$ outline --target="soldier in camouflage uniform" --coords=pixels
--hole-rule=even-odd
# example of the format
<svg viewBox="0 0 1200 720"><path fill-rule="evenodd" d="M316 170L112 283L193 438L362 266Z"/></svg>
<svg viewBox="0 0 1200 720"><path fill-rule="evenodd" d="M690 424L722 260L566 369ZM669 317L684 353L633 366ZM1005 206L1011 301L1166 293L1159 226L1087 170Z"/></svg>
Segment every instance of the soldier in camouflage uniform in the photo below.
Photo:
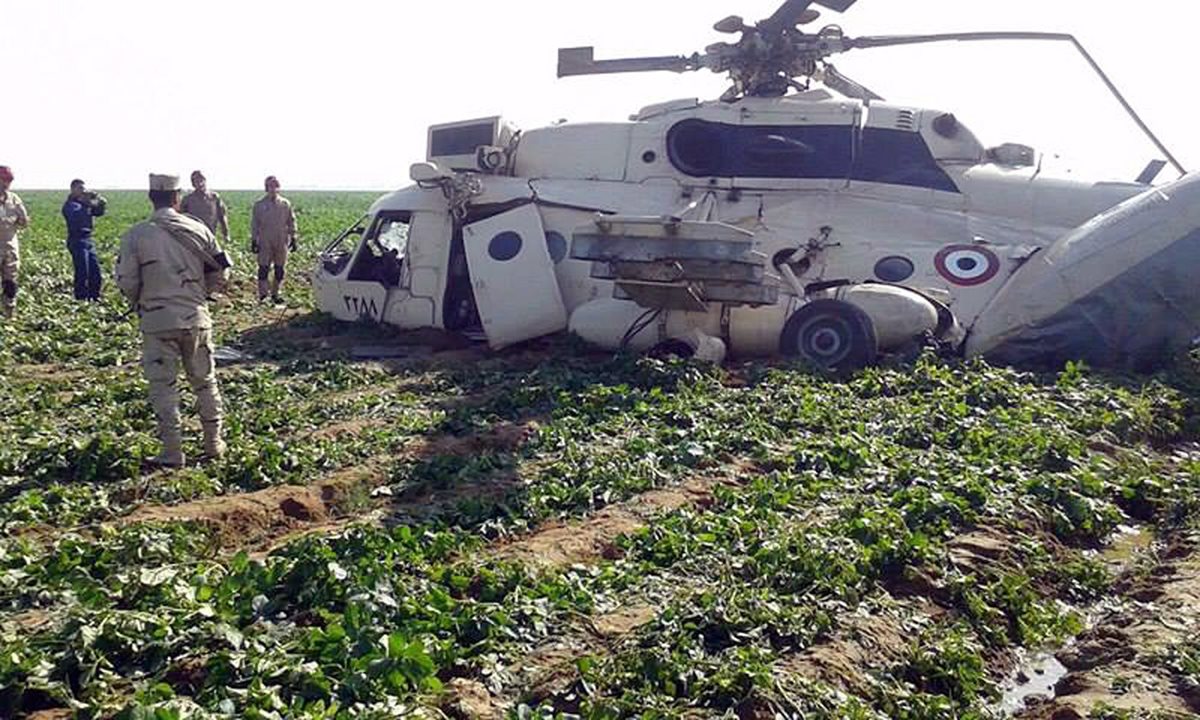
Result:
<svg viewBox="0 0 1200 720"><path fill-rule="evenodd" d="M14 312L18 287L19 253L19 231L27 227L29 223L28 213L20 198L10 190L14 176L9 166L0 166L0 310L5 318L11 318Z"/></svg>
<svg viewBox="0 0 1200 720"><path fill-rule="evenodd" d="M150 219L135 225L122 237L116 269L116 283L139 314L143 340L143 366L163 448L153 464L178 468L184 464L177 378L180 364L197 398L204 437L204 455L207 460L219 457L226 451L222 436L222 404L216 381L211 336L212 321L207 306L208 295L223 286L230 264L206 225L178 211L180 196L179 177L151 174L149 195L155 209Z"/></svg>
<svg viewBox="0 0 1200 720"><path fill-rule="evenodd" d="M181 205L181 212L191 215L205 224L222 241L229 243L229 232L227 220L227 208L225 203L218 193L208 191L205 177L200 170L192 171L190 178L194 191L183 198Z"/></svg>
<svg viewBox="0 0 1200 720"><path fill-rule="evenodd" d="M274 302L280 302L278 293L284 278L288 252L296 249L296 227L295 216L290 201L279 194L280 183L273 175L265 179L266 196L257 201L253 207L251 222L251 251L258 255L258 297L261 302L269 295ZM272 277L271 270L273 265L275 270Z"/></svg>

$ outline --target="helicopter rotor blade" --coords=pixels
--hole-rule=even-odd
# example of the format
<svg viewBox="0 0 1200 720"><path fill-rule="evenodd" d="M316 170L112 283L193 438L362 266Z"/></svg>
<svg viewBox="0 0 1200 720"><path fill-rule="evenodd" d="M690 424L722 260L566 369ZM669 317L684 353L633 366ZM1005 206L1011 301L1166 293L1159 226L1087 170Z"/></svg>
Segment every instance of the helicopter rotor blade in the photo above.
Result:
<svg viewBox="0 0 1200 720"><path fill-rule="evenodd" d="M1033 40L1074 41L1074 37L1068 34L1039 32L977 32L890 36L866 36L846 40L847 48L872 48L898 46L953 41Z"/></svg>
<svg viewBox="0 0 1200 720"><path fill-rule="evenodd" d="M787 0L768 18L757 23L758 30L767 34L781 32L785 29L793 27L798 24L815 0Z"/></svg>
<svg viewBox="0 0 1200 720"><path fill-rule="evenodd" d="M664 71L681 73L700 68L699 57L671 56L594 60L594 47L580 47L578 48L563 48L559 50L557 74L559 78L571 76L618 73Z"/></svg>
<svg viewBox="0 0 1200 720"><path fill-rule="evenodd" d="M1134 122L1180 174L1186 174L1185 168L1148 126L1088 51L1073 35L1062 33L1002 31L998 32L976 32L894 36L867 36L856 38L845 38L841 50L902 46L949 41L1033 40L1041 41L1059 41L1071 43L1102 81Z"/></svg>
<svg viewBox="0 0 1200 720"><path fill-rule="evenodd" d="M786 29L792 28L800 24L805 24L816 19L809 8L814 4L843 13L858 0L786 0L770 17L758 23L757 27L760 31L768 34L780 32Z"/></svg>
<svg viewBox="0 0 1200 720"><path fill-rule="evenodd" d="M815 3L824 7L838 12L843 13L858 1L856 0L814 0Z"/></svg>
<svg viewBox="0 0 1200 720"><path fill-rule="evenodd" d="M883 101L883 97L839 72L831 63L825 63L823 70L823 81L826 86L850 98L866 101Z"/></svg>

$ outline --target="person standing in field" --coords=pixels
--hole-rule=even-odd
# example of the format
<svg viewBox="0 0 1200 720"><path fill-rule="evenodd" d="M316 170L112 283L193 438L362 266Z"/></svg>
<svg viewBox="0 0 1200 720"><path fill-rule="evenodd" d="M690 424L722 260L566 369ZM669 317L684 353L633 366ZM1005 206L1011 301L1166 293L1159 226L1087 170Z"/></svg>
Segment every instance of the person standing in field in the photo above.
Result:
<svg viewBox="0 0 1200 720"><path fill-rule="evenodd" d="M19 231L28 227L29 219L27 211L20 198L10 190L14 177L12 170L8 166L0 165L0 310L5 318L12 318L14 313L18 288L19 250Z"/></svg>
<svg viewBox="0 0 1200 720"><path fill-rule="evenodd" d="M149 178L149 198L155 210L149 220L134 224L122 237L116 267L116 283L138 314L143 338L143 370L149 385L149 399L155 413L163 451L149 462L156 466L179 467L185 464L177 382L180 365L196 396L203 433L204 459L209 460L221 457L226 449L222 436L223 407L216 379L211 333L212 321L207 304L208 296L220 288L226 280L230 264L211 231L202 222L179 212L181 190L178 176L151 174Z"/></svg>
<svg viewBox="0 0 1200 720"><path fill-rule="evenodd" d="M205 177L199 169L191 173L190 180L194 191L184 197L181 204L181 211L196 218L206 225L222 242L228 243L230 238L227 220L227 208L225 203L218 193L208 191Z"/></svg>
<svg viewBox="0 0 1200 720"><path fill-rule="evenodd" d="M88 191L83 180L77 179L71 182L69 195L61 210L67 226L67 247L71 255L74 268L74 299L94 302L100 299L102 280L100 266L93 240L94 218L103 216L106 210L106 200L96 192Z"/></svg>
<svg viewBox="0 0 1200 720"><path fill-rule="evenodd" d="M257 254L258 264L258 297L261 302L269 295L274 303L280 302L279 291L284 278L288 252L296 249L296 229L295 216L290 201L279 194L280 182L273 176L268 176L264 183L266 195L253 205L251 224L251 251Z"/></svg>

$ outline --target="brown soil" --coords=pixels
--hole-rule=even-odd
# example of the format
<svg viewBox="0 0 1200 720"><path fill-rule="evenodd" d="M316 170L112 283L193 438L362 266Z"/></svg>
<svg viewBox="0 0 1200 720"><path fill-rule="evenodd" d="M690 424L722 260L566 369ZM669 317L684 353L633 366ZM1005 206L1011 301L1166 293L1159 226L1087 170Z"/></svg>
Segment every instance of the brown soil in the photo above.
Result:
<svg viewBox="0 0 1200 720"><path fill-rule="evenodd" d="M520 422L503 422L490 427L485 433L463 436L443 435L431 439L423 444L415 453L417 457L429 458L441 455L471 456L489 453L502 453L514 451L535 435L540 426L533 419Z"/></svg>
<svg viewBox="0 0 1200 720"><path fill-rule="evenodd" d="M658 608L646 603L638 603L621 607L616 610L593 617L590 621L591 630L602 638L608 640L616 639L629 634L653 621L657 616Z"/></svg>
<svg viewBox="0 0 1200 720"><path fill-rule="evenodd" d="M497 720L505 715L504 711L493 699L486 687L477 682L457 677L445 684L439 707L450 717L460 720Z"/></svg>
<svg viewBox="0 0 1200 720"><path fill-rule="evenodd" d="M7 369L6 376L11 380L20 382L41 384L50 383L64 383L73 382L88 376L87 371L55 364L19 364Z"/></svg>
<svg viewBox="0 0 1200 720"><path fill-rule="evenodd" d="M10 625L14 626L23 633L33 632L49 624L53 621L53 617L49 612L39 609L31 609L13 615L3 621L3 625Z"/></svg>
<svg viewBox="0 0 1200 720"><path fill-rule="evenodd" d="M854 616L827 641L819 643L793 657L783 660L777 668L777 674L798 676L822 682L858 695L869 695L872 684L871 671L885 669L902 661L907 654L912 636L894 616L881 614Z"/></svg>
<svg viewBox="0 0 1200 720"><path fill-rule="evenodd" d="M385 477L377 465L369 463L336 473L315 484L304 486L277 486L253 492L225 495L172 506L143 506L121 519L120 523L196 521L210 525L215 529L218 540L225 547L253 547L329 521L338 514L358 488L371 487L383 481Z"/></svg>
<svg viewBox="0 0 1200 720"><path fill-rule="evenodd" d="M490 551L493 557L523 561L528 565L549 568L591 563L615 558L619 551L614 544L618 536L644 528L656 517L676 509L710 503L712 489L723 480L713 478L693 478L676 487L652 491L612 506L578 522L549 524L525 536L495 547ZM583 657L608 653L612 646L655 619L659 608L642 599L632 601L611 611L581 618L574 628L551 638L509 666L502 676L504 686L521 692L523 698L531 702L538 702L568 693L579 678L577 663ZM493 708L510 708L513 698L490 695Z"/></svg>
<svg viewBox="0 0 1200 720"><path fill-rule="evenodd" d="M350 507L361 502L363 491L372 489L386 482L385 458L377 458L363 464L342 470L312 484L276 486L253 492L229 494L176 505L154 505L142 506L120 519L120 523L196 521L214 526L219 543L225 548L251 548L264 552L306 534L335 531L358 519L344 515L360 508ZM402 453L416 459L450 454L461 455L475 454L489 450L513 450L536 431L536 422L517 423L503 423L482 434L462 437L446 436L416 440ZM447 501L428 494L422 497L407 499L396 507L396 512L428 512ZM318 433L352 433L379 423L375 419L341 423L320 429ZM488 495L488 489L475 486L469 488L457 488L445 494L460 498L469 491L473 498Z"/></svg>
<svg viewBox="0 0 1200 720"><path fill-rule="evenodd" d="M712 490L719 481L711 478L694 478L677 487L648 492L624 502L608 507L581 521L568 523L551 523L530 534L510 542L496 546L493 550L493 557L520 561L528 565L544 567L560 567L597 562L602 559L616 559L621 552L614 544L618 537L635 532L647 526L653 517L684 507L702 505L710 501Z"/></svg>
<svg viewBox="0 0 1200 720"><path fill-rule="evenodd" d="M37 710L25 716L28 720L69 720L75 717L75 713L68 709L60 708L55 709Z"/></svg>
<svg viewBox="0 0 1200 720"><path fill-rule="evenodd" d="M1200 710L1200 700L1195 691L1177 684L1162 661L1175 645L1195 639L1200 623L1200 544L1189 542L1166 550L1162 563L1146 576L1129 580L1122 590L1125 602L1110 611L1091 629L1079 637L1076 644L1059 654L1059 659L1070 671L1056 687L1056 698L1019 716L1028 720L1068 720L1087 717L1099 704L1121 710L1158 713L1155 717L1173 718L1196 717Z"/></svg>
<svg viewBox="0 0 1200 720"><path fill-rule="evenodd" d="M378 428L387 424L384 420L376 418L368 418L343 421L324 426L313 431L308 437L317 440L336 439L342 437L358 435L364 431Z"/></svg>
<svg viewBox="0 0 1200 720"><path fill-rule="evenodd" d="M990 526L983 526L957 536L948 543L947 548L951 563L962 572L985 572L1004 565L1016 539L1012 531L1006 532Z"/></svg>
<svg viewBox="0 0 1200 720"><path fill-rule="evenodd" d="M575 682L578 677L577 663L579 659L605 651L605 644L595 637L587 634L572 634L564 637L553 639L524 657L519 664L514 666L515 674L511 687L525 689L524 695L532 702L541 702L549 698L565 694Z"/></svg>

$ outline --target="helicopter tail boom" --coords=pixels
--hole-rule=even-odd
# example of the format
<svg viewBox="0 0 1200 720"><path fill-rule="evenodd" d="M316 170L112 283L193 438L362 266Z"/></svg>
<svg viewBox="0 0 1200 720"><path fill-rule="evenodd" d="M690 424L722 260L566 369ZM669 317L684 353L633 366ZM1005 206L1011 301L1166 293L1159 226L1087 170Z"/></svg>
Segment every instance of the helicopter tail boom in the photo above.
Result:
<svg viewBox="0 0 1200 720"><path fill-rule="evenodd" d="M1055 368L1066 358L1082 360L1092 365L1142 371L1169 361L1172 353L1191 347L1200 335L1200 297L1194 290L1194 275L1187 270L1200 263L1200 174L1194 173L1172 183L1150 189L1087 222L1035 255L1014 273L973 324L965 349L967 356L981 355L995 363Z"/></svg>

